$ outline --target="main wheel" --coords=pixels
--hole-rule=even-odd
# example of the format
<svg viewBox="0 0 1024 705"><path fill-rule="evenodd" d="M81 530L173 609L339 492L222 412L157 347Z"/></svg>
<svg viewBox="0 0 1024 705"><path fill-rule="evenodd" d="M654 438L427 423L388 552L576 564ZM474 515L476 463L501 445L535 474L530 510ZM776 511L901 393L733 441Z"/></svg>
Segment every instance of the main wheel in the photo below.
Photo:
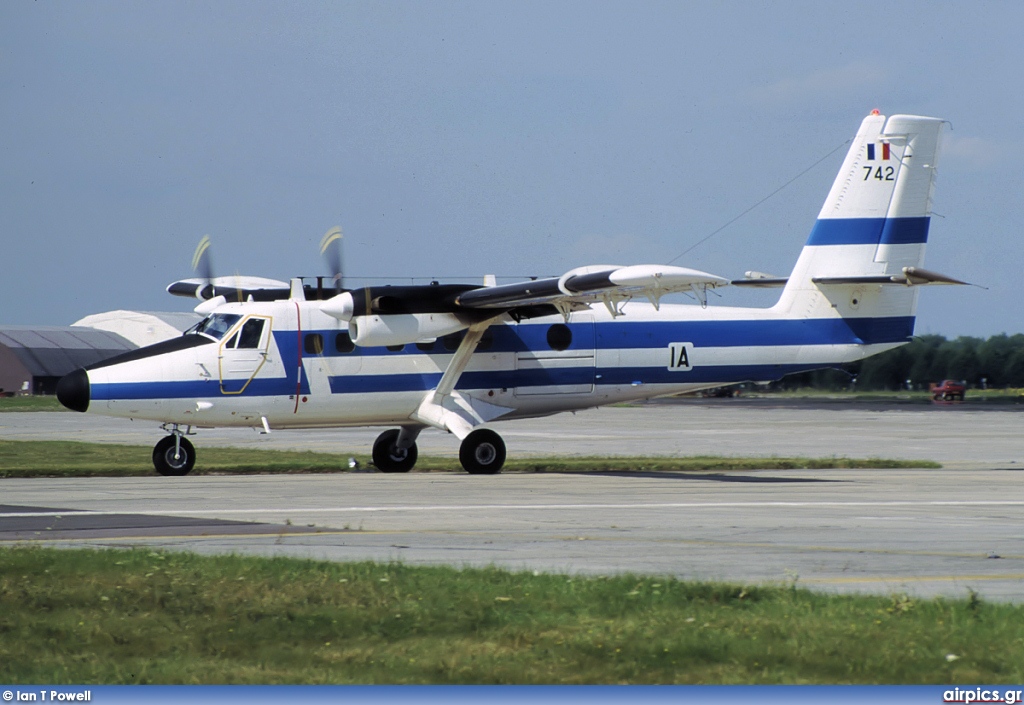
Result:
<svg viewBox="0 0 1024 705"><path fill-rule="evenodd" d="M397 447L396 443L400 433L400 429L392 429L381 434L374 443L372 451L372 458L375 466L382 472L388 473L409 472L414 466L418 457L418 450L415 442L408 449L401 449Z"/></svg>
<svg viewBox="0 0 1024 705"><path fill-rule="evenodd" d="M506 459L506 449L503 439L495 432L488 429L477 429L469 434L462 442L459 455L460 461L465 470L471 474L494 474L499 473Z"/></svg>
<svg viewBox="0 0 1024 705"><path fill-rule="evenodd" d="M194 467L196 456L194 446L184 437L180 437L180 443L176 443L175 435L169 435L158 442L153 451L153 464L158 473L165 476L183 476L188 474Z"/></svg>

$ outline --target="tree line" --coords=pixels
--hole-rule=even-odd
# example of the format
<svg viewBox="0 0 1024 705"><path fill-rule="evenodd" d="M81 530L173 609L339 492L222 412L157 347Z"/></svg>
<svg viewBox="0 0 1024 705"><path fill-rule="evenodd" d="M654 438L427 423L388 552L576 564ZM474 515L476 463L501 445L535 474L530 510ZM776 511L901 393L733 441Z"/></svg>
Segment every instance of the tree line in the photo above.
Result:
<svg viewBox="0 0 1024 705"><path fill-rule="evenodd" d="M784 388L809 387L832 390L854 389L875 391L879 390L928 389L929 384L951 379L962 381L972 388L1024 388L1024 334L1008 335L1004 333L986 339L964 336L949 341L942 335L919 335L908 344L867 359L845 365L840 369L824 370L788 376L777 384Z"/></svg>

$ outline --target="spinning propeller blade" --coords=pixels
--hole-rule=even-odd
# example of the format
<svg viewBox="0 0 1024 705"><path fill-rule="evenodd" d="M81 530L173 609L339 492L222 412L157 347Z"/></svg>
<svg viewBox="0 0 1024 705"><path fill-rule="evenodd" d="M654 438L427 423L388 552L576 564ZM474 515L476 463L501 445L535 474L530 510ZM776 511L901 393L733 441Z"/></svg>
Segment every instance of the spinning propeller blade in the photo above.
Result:
<svg viewBox="0 0 1024 705"><path fill-rule="evenodd" d="M341 226L336 226L325 233L320 244L320 250L326 261L334 282L336 291L340 292L343 288L342 249L342 241L343 235Z"/></svg>
<svg viewBox="0 0 1024 705"><path fill-rule="evenodd" d="M192 263L192 268L199 276L203 280L203 284L200 297L206 299L212 298L214 294L212 261L210 252L211 240L209 235L204 235L198 244L193 256Z"/></svg>

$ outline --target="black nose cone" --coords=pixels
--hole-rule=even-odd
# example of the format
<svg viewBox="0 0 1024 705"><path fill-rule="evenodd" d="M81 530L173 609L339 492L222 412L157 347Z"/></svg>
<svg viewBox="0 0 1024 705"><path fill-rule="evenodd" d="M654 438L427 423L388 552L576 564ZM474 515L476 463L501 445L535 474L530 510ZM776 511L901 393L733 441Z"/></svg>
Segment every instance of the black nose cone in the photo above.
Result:
<svg viewBox="0 0 1024 705"><path fill-rule="evenodd" d="M80 412L87 412L90 401L90 385L87 372L83 369L78 369L63 377L59 382L56 389L56 394L60 403L68 409Z"/></svg>

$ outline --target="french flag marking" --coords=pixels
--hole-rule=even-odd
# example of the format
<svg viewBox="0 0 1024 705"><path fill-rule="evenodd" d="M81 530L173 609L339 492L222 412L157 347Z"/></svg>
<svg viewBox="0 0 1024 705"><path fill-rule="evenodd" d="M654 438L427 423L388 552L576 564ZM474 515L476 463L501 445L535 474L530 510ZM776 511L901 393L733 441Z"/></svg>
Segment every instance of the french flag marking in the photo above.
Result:
<svg viewBox="0 0 1024 705"><path fill-rule="evenodd" d="M876 159L876 146L873 142L867 145L867 158L870 162ZM882 143L881 160L890 160L890 143Z"/></svg>

